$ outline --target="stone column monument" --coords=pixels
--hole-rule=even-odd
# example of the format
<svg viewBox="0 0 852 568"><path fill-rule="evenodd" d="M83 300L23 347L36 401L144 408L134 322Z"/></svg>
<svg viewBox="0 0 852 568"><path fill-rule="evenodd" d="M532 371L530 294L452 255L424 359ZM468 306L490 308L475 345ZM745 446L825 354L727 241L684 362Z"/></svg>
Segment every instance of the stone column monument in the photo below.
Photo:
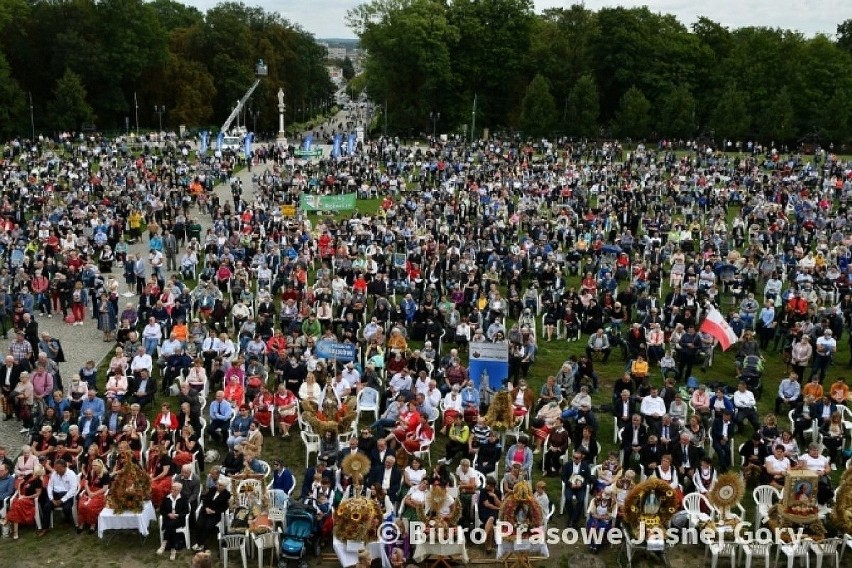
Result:
<svg viewBox="0 0 852 568"><path fill-rule="evenodd" d="M278 100L279 122L279 130L277 136L277 141L282 143L286 146L287 141L286 138L286 134L284 130L284 113L286 107L284 101L284 92L282 88L280 88L277 94Z"/></svg>

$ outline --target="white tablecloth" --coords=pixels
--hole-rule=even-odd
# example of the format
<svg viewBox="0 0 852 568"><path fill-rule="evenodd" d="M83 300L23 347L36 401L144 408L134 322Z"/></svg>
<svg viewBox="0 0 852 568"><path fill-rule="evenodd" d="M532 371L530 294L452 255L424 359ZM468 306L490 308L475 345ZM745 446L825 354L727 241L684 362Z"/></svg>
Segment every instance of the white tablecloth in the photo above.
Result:
<svg viewBox="0 0 852 568"><path fill-rule="evenodd" d="M98 537L103 539L103 535L106 530L136 530L140 534L147 537L149 533L149 523L157 519L156 513L152 504L150 501L146 501L140 513L128 512L117 514L111 508L104 508L101 512L98 519Z"/></svg>
<svg viewBox="0 0 852 568"><path fill-rule="evenodd" d="M469 564L469 559L465 544L431 544L426 543L422 544L417 544L413 557L416 562L421 563L428 556L460 557L464 564Z"/></svg>
<svg viewBox="0 0 852 568"><path fill-rule="evenodd" d="M342 541L333 537L333 549L338 558L341 566L345 568L351 567L356 565L358 561L358 550L354 546L349 547L346 541ZM391 568L390 562L385 552L383 544L379 542L370 542L365 547L373 559L381 558L382 562L383 568Z"/></svg>
<svg viewBox="0 0 852 568"><path fill-rule="evenodd" d="M549 550L546 542L532 544L528 541L522 541L522 546L517 552L523 552L531 556L549 558ZM515 540L510 537L502 539L498 544L496 559L499 560L507 556L516 550L515 545Z"/></svg>

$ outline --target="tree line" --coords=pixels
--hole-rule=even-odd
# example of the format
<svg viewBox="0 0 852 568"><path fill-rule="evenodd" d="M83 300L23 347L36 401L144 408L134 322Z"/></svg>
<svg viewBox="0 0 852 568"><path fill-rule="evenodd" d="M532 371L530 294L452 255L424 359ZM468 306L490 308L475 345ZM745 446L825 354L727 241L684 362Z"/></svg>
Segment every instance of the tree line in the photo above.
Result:
<svg viewBox="0 0 852 568"><path fill-rule="evenodd" d="M613 136L636 139L750 139L781 144L803 140L848 142L852 115L852 19L838 24L836 40L820 34L809 38L796 31L764 27L729 29L703 16L688 28L670 14L653 13L646 7L591 10L579 5L534 13L532 0L372 0L349 11L347 19L367 55L364 64L368 94L379 104L387 103L389 127L399 132L431 130L429 112L441 112L439 131L460 133L471 126L516 129L533 136L559 134L583 137Z"/></svg>
<svg viewBox="0 0 852 568"><path fill-rule="evenodd" d="M164 129L221 124L253 81L256 61L262 58L269 68L268 77L260 82L241 120L251 130L278 130L277 91L284 88L288 124L330 105L333 87L324 66L326 52L310 34L276 14L235 2L224 2L203 13L195 8L170 0L0 0L0 135L29 137L32 127L38 134L77 129L94 124L100 129L157 129L161 118Z"/></svg>

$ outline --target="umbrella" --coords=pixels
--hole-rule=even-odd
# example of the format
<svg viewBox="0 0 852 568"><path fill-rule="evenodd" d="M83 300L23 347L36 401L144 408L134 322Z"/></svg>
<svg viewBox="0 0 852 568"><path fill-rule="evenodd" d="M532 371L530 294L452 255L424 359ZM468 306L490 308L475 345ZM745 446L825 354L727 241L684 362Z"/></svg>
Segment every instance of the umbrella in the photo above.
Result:
<svg viewBox="0 0 852 568"><path fill-rule="evenodd" d="M606 245L601 248L601 252L604 254L618 254L622 252L621 246L615 245Z"/></svg>

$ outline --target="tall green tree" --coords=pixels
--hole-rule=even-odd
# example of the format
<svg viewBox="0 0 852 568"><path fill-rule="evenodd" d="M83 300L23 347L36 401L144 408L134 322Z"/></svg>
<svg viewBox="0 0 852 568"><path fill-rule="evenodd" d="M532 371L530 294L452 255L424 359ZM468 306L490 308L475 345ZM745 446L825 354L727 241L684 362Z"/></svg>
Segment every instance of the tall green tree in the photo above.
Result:
<svg viewBox="0 0 852 568"><path fill-rule="evenodd" d="M614 130L618 136L638 140L650 135L651 113L651 103L637 87L632 86L622 95L614 120Z"/></svg>
<svg viewBox="0 0 852 568"><path fill-rule="evenodd" d="M365 67L368 93L378 102L387 101L389 125L396 130L413 131L430 129L429 111L442 112L442 120L452 123L458 123L458 116L454 116L455 109L450 102L457 81L453 74L451 54L459 38L458 30L450 22L445 4L436 0L412 0L404 2L374 2L349 13L349 24L361 28L361 47L369 53Z"/></svg>
<svg viewBox="0 0 852 568"><path fill-rule="evenodd" d="M662 96L657 106L658 112L656 124L657 132L662 136L688 139L696 134L696 124L695 120L696 102L690 90L684 85L679 85L674 87Z"/></svg>
<svg viewBox="0 0 852 568"><path fill-rule="evenodd" d="M543 75L537 74L529 84L521 104L520 127L524 134L534 137L544 136L552 132L555 125L556 115L556 105L547 80Z"/></svg>
<svg viewBox="0 0 852 568"><path fill-rule="evenodd" d="M713 130L715 139L720 142L724 140L741 140L749 133L750 125L750 119L745 98L741 91L731 84L722 94L719 98L713 112L710 124L711 129Z"/></svg>
<svg viewBox="0 0 852 568"><path fill-rule="evenodd" d="M54 92L54 99L49 108L49 114L51 118L51 123L57 130L78 130L83 123L91 122L95 117L92 108L88 103L86 90L80 77L69 69L57 80Z"/></svg>
<svg viewBox="0 0 852 568"><path fill-rule="evenodd" d="M577 80L570 92L567 103L567 128L569 134L592 139L598 135L599 127L598 119L600 111L598 90L594 77L590 74L585 74Z"/></svg>
<svg viewBox="0 0 852 568"><path fill-rule="evenodd" d="M794 125L795 114L791 97L788 89L784 87L774 95L765 109L765 113L761 118L758 127L758 131L762 138L770 142L780 143L793 141L795 132Z"/></svg>
<svg viewBox="0 0 852 568"><path fill-rule="evenodd" d="M344 59L341 66L343 78L347 81L351 80L355 75L355 70L354 65L351 59L347 55Z"/></svg>
<svg viewBox="0 0 852 568"><path fill-rule="evenodd" d="M477 123L483 126L495 128L512 123L512 117L524 95L524 87L532 77L526 65L535 15L532 0L452 0L447 11L449 23L463 35L464 41L455 41L450 52L454 84L458 86L455 108L459 119L469 117L471 103L476 96L477 104Z"/></svg>

